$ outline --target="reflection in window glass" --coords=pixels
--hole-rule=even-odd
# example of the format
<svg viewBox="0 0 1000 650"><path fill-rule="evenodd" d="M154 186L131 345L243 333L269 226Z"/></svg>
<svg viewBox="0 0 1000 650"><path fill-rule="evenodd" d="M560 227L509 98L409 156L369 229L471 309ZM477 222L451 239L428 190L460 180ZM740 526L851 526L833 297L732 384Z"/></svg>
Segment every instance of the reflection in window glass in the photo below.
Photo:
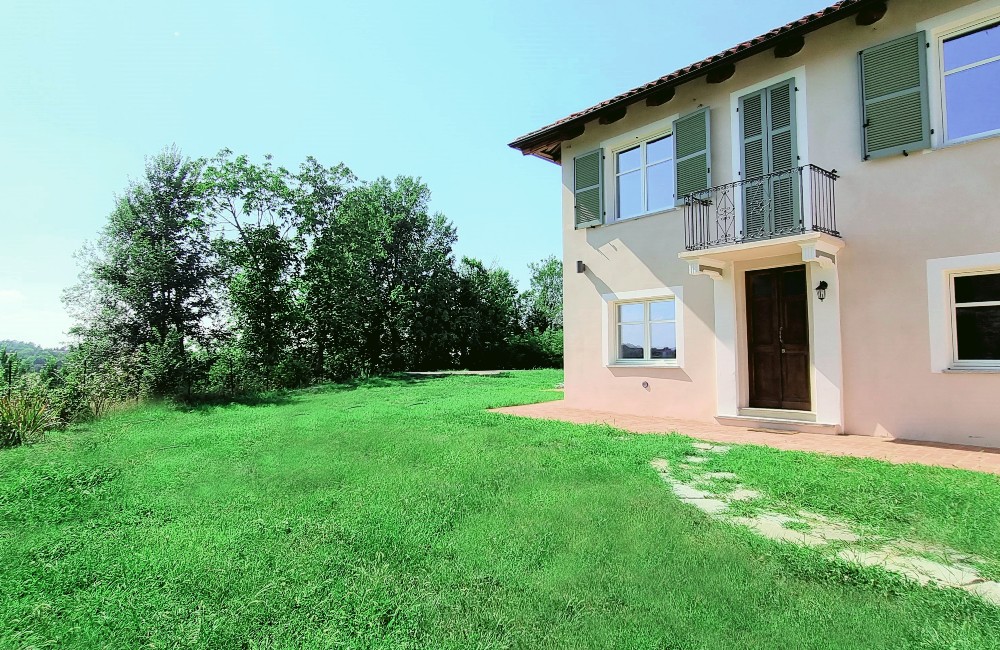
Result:
<svg viewBox="0 0 1000 650"><path fill-rule="evenodd" d="M619 305L619 322L642 322L644 319L644 303L627 303Z"/></svg>
<svg viewBox="0 0 1000 650"><path fill-rule="evenodd" d="M641 154L640 147L636 147L632 149L618 153L617 158L617 171L620 173L639 169L641 161Z"/></svg>
<svg viewBox="0 0 1000 650"><path fill-rule="evenodd" d="M666 135L649 140L631 148L615 153L616 197L616 219L624 219L670 208L675 205L675 173L673 159L673 135Z"/></svg>
<svg viewBox="0 0 1000 650"><path fill-rule="evenodd" d="M666 209L674 205L675 183L673 165L668 161L647 167L647 206L649 211L654 211Z"/></svg>
<svg viewBox="0 0 1000 650"><path fill-rule="evenodd" d="M944 68L947 72L991 58L1000 56L1000 24L994 24L945 41L943 45Z"/></svg>
<svg viewBox="0 0 1000 650"><path fill-rule="evenodd" d="M993 25L947 40L943 43L945 111L947 136L949 140L956 140L1000 130L1000 104L997 100L997 93L1000 88L1000 26Z"/></svg>
<svg viewBox="0 0 1000 650"><path fill-rule="evenodd" d="M650 141L647 145L647 164L651 164L664 161L672 158L673 152L673 141L672 134L658 139Z"/></svg>
<svg viewBox="0 0 1000 650"><path fill-rule="evenodd" d="M958 360L963 361L1000 361L1000 305L994 306L966 307L958 307L956 311L956 332Z"/></svg>
<svg viewBox="0 0 1000 650"><path fill-rule="evenodd" d="M634 171L618 176L617 187L618 202L617 209L618 217L623 219L636 216L643 213L642 198L642 180L640 171Z"/></svg>
<svg viewBox="0 0 1000 650"><path fill-rule="evenodd" d="M620 344L619 359L643 359L645 353L644 324L628 324L620 326Z"/></svg>
<svg viewBox="0 0 1000 650"><path fill-rule="evenodd" d="M673 300L667 300L665 301L656 301L650 303L650 320L654 321L669 320L674 320L675 316L674 306L675 304Z"/></svg>
<svg viewBox="0 0 1000 650"><path fill-rule="evenodd" d="M650 355L652 359L676 359L676 327L675 323L652 323L650 327L650 332L651 344Z"/></svg>
<svg viewBox="0 0 1000 650"><path fill-rule="evenodd" d="M677 360L676 304L671 298L619 304L617 308L617 328L618 332L617 357L619 361L646 360L657 360L662 361Z"/></svg>
<svg viewBox="0 0 1000 650"><path fill-rule="evenodd" d="M1000 358L1000 273L978 273L966 275L955 276L953 280L953 291L955 315L955 329L956 361L977 365L996 365Z"/></svg>

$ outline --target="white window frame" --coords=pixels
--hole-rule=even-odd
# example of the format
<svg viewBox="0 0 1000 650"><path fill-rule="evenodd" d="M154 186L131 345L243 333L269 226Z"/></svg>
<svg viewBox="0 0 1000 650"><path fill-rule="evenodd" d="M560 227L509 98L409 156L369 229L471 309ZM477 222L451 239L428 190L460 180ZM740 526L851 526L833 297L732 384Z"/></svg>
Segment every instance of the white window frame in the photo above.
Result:
<svg viewBox="0 0 1000 650"><path fill-rule="evenodd" d="M957 351L956 304L954 298L954 276L1000 273L1000 252L928 260L927 267L930 347L931 373L962 372L1000 372L1000 361L971 362L958 360Z"/></svg>
<svg viewBox="0 0 1000 650"><path fill-rule="evenodd" d="M615 221L624 221L663 211L675 207L676 191L673 197L674 201L669 201L665 207L653 209L649 208L648 179L649 170L653 166L668 164L676 181L676 165L673 155L673 147L672 143L669 157L652 163L648 160L648 145L653 142L664 138L673 136L672 130L667 131L645 138L637 143L625 145L611 151L612 159L612 170L614 174L614 211L613 216ZM628 170L625 174L633 173L638 171L640 178L640 193L642 204L642 210L637 214L625 217L619 213L619 187L618 180L624 174L618 170L618 155L638 148L640 157L638 168Z"/></svg>
<svg viewBox="0 0 1000 650"><path fill-rule="evenodd" d="M602 321L602 330L605 343L603 353L603 364L607 367L631 367L680 368L684 367L684 318L683 287L678 286L654 289L603 294L604 307ZM645 302L645 351L649 354L649 337L648 302L672 300L675 308L674 313L676 359L619 359L619 335L618 308L621 304Z"/></svg>
<svg viewBox="0 0 1000 650"><path fill-rule="evenodd" d="M951 138L948 133L946 77L952 74L990 63L1000 62L1000 56L976 62L949 72L944 71L944 42L975 31L991 24L1000 23L1000 11L989 18L978 20L958 28L944 32L937 36L938 69L938 82L940 89L940 96L941 124L944 144L955 144L984 138L1000 134L1000 128L995 129L958 138Z"/></svg>
<svg viewBox="0 0 1000 650"><path fill-rule="evenodd" d="M946 132L947 127L944 85L944 68L943 45L944 41L1000 20L1000 13L994 0L979 0L979 1L919 23L916 29L926 31L928 35L928 42L933 44L928 50L928 71L934 71L928 82L930 117L932 128L932 149L925 150L925 154L936 149L992 137L1000 136L1000 129L957 139L948 139Z"/></svg>
<svg viewBox="0 0 1000 650"><path fill-rule="evenodd" d="M646 163L646 144L660 138L673 135L673 124L679 115L675 114L667 118L658 120L643 127L603 141L600 146L607 153L604 167L605 179L605 186L612 189L605 192L605 213L610 216L605 225L624 222L652 215L665 213L679 210L679 207L670 202L667 207L653 210L646 209L647 204L646 181L647 168ZM631 149L640 145L640 173L642 180L642 198L644 209L642 213L628 217L621 218L618 211L618 179L617 154ZM672 151L669 160L676 183L676 165Z"/></svg>
<svg viewBox="0 0 1000 650"><path fill-rule="evenodd" d="M981 275L1000 275L1000 268L980 269L972 271L952 272L949 276L950 300L950 311L951 321L953 365L956 368L989 368L1000 369L1000 360L965 360L959 359L957 325L957 308L962 307L995 306L1000 306L1000 300L969 303L958 303L954 292L955 278Z"/></svg>

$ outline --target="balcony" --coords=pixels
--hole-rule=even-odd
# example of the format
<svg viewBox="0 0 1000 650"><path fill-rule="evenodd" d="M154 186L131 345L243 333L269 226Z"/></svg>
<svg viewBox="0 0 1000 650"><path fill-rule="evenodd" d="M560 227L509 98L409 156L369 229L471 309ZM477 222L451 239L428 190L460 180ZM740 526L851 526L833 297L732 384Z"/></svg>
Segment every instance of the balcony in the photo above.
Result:
<svg viewBox="0 0 1000 650"><path fill-rule="evenodd" d="M700 251L722 247L733 248L745 244L760 244L774 239L800 236L809 233L840 238L836 223L834 186L838 176L835 170L830 172L812 164L711 188L684 196L685 246L686 251Z"/></svg>

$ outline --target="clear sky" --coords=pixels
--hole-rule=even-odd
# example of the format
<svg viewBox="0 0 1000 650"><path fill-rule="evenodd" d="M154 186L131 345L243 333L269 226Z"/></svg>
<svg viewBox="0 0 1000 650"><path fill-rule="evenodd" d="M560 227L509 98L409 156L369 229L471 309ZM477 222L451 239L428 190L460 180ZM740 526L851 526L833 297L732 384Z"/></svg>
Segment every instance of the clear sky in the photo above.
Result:
<svg viewBox="0 0 1000 650"><path fill-rule="evenodd" d="M490 2L257 2L253 1L71 2L4 0L0 5L0 336L54 345L64 341L69 321L59 300L63 289L75 281L78 271L73 254L102 227L117 192L142 172L144 157L174 142L190 157L210 156L224 146L257 158L271 152L280 164L293 167L310 154L327 164L344 162L362 179L403 174L423 177L433 192L433 210L445 213L458 227L457 253L502 264L524 284L529 262L560 251L559 167L511 150L505 145L517 136L829 4L826 0L706 0L694 2L631 0L626 11L609 2L517 0Z"/></svg>

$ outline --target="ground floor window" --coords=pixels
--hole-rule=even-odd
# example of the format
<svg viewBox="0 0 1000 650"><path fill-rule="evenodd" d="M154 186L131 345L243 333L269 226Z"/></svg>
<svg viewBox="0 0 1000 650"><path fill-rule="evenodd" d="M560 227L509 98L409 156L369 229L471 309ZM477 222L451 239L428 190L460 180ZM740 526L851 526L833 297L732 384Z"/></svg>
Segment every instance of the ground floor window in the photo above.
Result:
<svg viewBox="0 0 1000 650"><path fill-rule="evenodd" d="M617 361L624 362L659 361L667 362L677 360L677 338L676 305L673 299L658 299L623 302L616 304L617 352Z"/></svg>
<svg viewBox="0 0 1000 650"><path fill-rule="evenodd" d="M955 361L957 365L978 366L1000 366L1000 271L982 271L980 272L956 274L952 275L952 302Z"/></svg>

